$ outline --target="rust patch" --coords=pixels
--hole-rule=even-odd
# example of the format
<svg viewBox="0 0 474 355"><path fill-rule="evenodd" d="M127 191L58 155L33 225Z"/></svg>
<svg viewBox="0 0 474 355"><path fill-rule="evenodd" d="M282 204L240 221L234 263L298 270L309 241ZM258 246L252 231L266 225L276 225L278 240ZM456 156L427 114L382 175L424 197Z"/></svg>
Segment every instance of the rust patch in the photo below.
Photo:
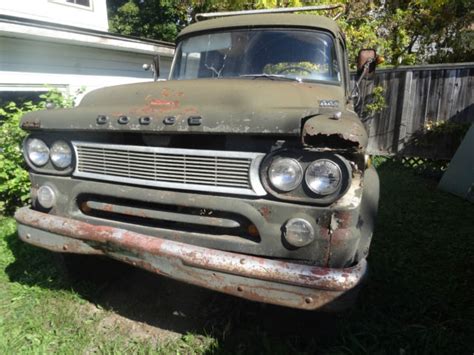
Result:
<svg viewBox="0 0 474 355"><path fill-rule="evenodd" d="M363 125L356 116L348 115L346 111L341 118L336 120L328 115L320 115L309 118L304 122L302 132L302 140L303 144L312 146L318 148L345 149L363 149L367 146L368 140L367 133Z"/></svg>
<svg viewBox="0 0 474 355"><path fill-rule="evenodd" d="M36 119L32 120L27 120L23 122L22 121L21 127L24 129L37 129L41 128L41 122L39 119Z"/></svg>
<svg viewBox="0 0 474 355"><path fill-rule="evenodd" d="M356 266L342 269L324 268L299 264L228 252L196 246L149 236L113 227L96 225L34 211L28 208L22 208L14 215L20 224L51 232L58 235L71 238L75 241L82 241L108 253L113 252L113 257L123 260L127 256L120 254L124 251L135 256L132 264L163 274L198 285L258 301L300 307L303 303L307 305L306 296L319 297L320 293L333 294L350 290L359 284L366 272L366 261L362 262ZM240 291L225 289L223 284L213 282L215 274L223 276L228 275L241 278L243 283ZM304 294L297 306L294 302L299 290L307 289L310 294ZM292 305L278 298L281 294L293 295ZM271 295L264 292L269 282L275 287ZM151 256L162 262L152 265L146 260ZM164 271L160 268L163 262L167 265L169 272ZM69 252L74 247L74 243L67 243ZM38 245L45 247L41 242L41 238L38 238ZM228 280L227 286L235 284ZM261 290L256 294L252 289ZM245 284L253 286L247 289Z"/></svg>
<svg viewBox="0 0 474 355"><path fill-rule="evenodd" d="M108 212L113 212L114 208L114 206L110 204L104 204L103 209L103 211ZM89 204L88 207L90 208Z"/></svg>
<svg viewBox="0 0 474 355"><path fill-rule="evenodd" d="M151 100L149 104L152 106L158 106L162 107L163 106L173 108L175 108L179 106L179 101L175 101L158 99L153 99L155 100Z"/></svg>
<svg viewBox="0 0 474 355"><path fill-rule="evenodd" d="M170 89L168 88L163 88L161 92L161 96L166 97L172 96L171 95L172 93Z"/></svg>
<svg viewBox="0 0 474 355"><path fill-rule="evenodd" d="M322 134L318 134L312 135L308 134L304 141L308 145L318 148L331 148L338 149L355 148L359 148L359 144L357 140L348 139L341 134L332 134L328 135Z"/></svg>
<svg viewBox="0 0 474 355"><path fill-rule="evenodd" d="M351 229L349 229L341 228L336 230L332 233L331 240L331 248L344 248L344 247L350 240L354 238L354 234Z"/></svg>
<svg viewBox="0 0 474 355"><path fill-rule="evenodd" d="M339 210L334 212L333 217L336 221L337 225L337 228L348 228L352 226L353 224L354 211L350 210L348 211L343 210Z"/></svg>
<svg viewBox="0 0 474 355"><path fill-rule="evenodd" d="M263 208L262 206L259 210L261 214L267 222L268 221L270 220L271 210L269 207L265 206Z"/></svg>
<svg viewBox="0 0 474 355"><path fill-rule="evenodd" d="M196 114L198 113L198 109L194 107L187 107L189 108L184 108L183 111L185 114Z"/></svg>

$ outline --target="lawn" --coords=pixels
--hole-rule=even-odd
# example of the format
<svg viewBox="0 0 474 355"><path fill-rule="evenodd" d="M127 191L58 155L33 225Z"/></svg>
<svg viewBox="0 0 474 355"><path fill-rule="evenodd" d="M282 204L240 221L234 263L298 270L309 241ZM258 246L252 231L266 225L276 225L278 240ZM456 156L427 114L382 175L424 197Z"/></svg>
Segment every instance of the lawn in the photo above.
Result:
<svg viewBox="0 0 474 355"><path fill-rule="evenodd" d="M436 181L421 177L389 160L379 167L381 182L381 202L378 222L369 257L370 278L354 309L338 315L311 313L258 304L210 292L198 297L200 290L177 283L162 287L164 280L135 270L133 277L147 281L128 286L128 279L102 284L69 282L61 271L51 253L24 244L16 238L14 220L7 218L0 219L0 353L144 353L285 353L360 354L371 353L390 354L433 353L472 354L474 350L474 301L471 283L474 279L474 205L436 189ZM160 327L186 335L161 338L152 330ZM186 322L176 323L168 314L180 315ZM167 302L160 301L160 294L171 293Z"/></svg>

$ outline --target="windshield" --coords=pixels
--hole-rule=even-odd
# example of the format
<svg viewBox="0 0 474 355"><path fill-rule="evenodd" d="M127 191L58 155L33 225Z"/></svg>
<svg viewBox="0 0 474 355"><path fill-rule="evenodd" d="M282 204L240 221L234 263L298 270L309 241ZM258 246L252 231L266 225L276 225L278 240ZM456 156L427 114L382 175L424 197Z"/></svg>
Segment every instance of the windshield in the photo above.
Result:
<svg viewBox="0 0 474 355"><path fill-rule="evenodd" d="M177 80L205 78L232 78L239 77L252 78L263 77L273 79L290 79L306 81L321 81L339 83L341 79L333 41L331 36L322 32L310 30L272 29L246 29L200 35L188 38L180 42L177 48L175 61L169 78Z"/></svg>

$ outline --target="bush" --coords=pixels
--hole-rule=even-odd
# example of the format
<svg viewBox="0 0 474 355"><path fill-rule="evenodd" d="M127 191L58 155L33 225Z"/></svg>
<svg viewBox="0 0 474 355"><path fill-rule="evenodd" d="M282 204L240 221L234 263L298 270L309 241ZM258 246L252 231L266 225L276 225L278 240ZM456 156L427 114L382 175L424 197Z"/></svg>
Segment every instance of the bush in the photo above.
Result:
<svg viewBox="0 0 474 355"><path fill-rule="evenodd" d="M4 117L0 124L0 215L5 214L12 214L16 208L24 205L29 202L30 194L30 183L28 174L22 154L21 146L23 139L28 134L19 127L20 119L25 113L38 110L45 109L47 104L51 104L59 108L72 107L74 103L74 97L69 95L65 96L59 91L54 89L39 97L43 100L36 104L31 102L27 102L18 107L16 103L11 102L0 109L0 117Z"/></svg>

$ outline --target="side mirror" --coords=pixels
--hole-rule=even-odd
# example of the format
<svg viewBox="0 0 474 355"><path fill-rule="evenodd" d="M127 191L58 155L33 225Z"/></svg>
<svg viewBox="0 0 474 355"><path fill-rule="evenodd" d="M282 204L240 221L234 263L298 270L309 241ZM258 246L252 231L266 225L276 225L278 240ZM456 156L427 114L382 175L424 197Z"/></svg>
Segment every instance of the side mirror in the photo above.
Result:
<svg viewBox="0 0 474 355"><path fill-rule="evenodd" d="M161 56L157 55L155 56L154 56L152 60L153 60L152 64L143 64L142 68L146 71L151 70L153 73L154 77L154 81L157 81L159 77L160 73L160 57Z"/></svg>
<svg viewBox="0 0 474 355"><path fill-rule="evenodd" d="M358 54L357 61L357 71L358 75L361 75L366 70L366 74L370 74L374 72L377 64L377 55L375 50L373 49L361 49Z"/></svg>
<svg viewBox="0 0 474 355"><path fill-rule="evenodd" d="M357 99L356 104L357 105L360 99L359 94L359 86L363 79L370 74L374 73L376 65L380 64L384 62L384 58L377 55L375 49L360 49L357 59L357 74L359 77L354 86L350 97L353 99Z"/></svg>
<svg viewBox="0 0 474 355"><path fill-rule="evenodd" d="M153 57L154 76L154 82L155 80L156 82L160 75L160 57L161 56L157 55Z"/></svg>

